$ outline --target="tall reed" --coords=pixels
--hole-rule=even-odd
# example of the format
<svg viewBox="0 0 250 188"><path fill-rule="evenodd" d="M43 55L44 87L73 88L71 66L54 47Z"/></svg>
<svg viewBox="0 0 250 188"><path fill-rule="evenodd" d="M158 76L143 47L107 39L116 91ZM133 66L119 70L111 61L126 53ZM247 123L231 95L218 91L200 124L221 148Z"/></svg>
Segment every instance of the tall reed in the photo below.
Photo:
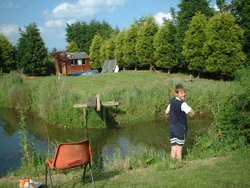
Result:
<svg viewBox="0 0 250 188"><path fill-rule="evenodd" d="M35 148L33 143L30 141L26 123L25 118L24 112L21 109L20 114L20 129L19 134L21 143L20 141L20 143L22 150L23 155L20 168L19 167L18 173L20 174L24 174L26 178L27 177L32 177L30 176L41 174L42 171L43 173L44 165L45 155L41 155Z"/></svg>
<svg viewBox="0 0 250 188"><path fill-rule="evenodd" d="M31 109L39 114L43 118L44 118L47 123L54 124L58 124L63 127L69 127L73 128L82 127L83 123L82 115L82 111L73 108L73 105L79 101L79 96L75 93L72 92L70 86L66 85L63 80L58 80L55 76L50 78L43 78L47 79L39 84L39 80L35 80L35 81L31 86Z"/></svg>
<svg viewBox="0 0 250 188"><path fill-rule="evenodd" d="M0 106L5 107L17 109L27 109L28 107L28 100L29 92L30 94L29 88L26 83L25 84L21 76L21 75L15 72L10 72L10 74L4 74L0 76Z"/></svg>

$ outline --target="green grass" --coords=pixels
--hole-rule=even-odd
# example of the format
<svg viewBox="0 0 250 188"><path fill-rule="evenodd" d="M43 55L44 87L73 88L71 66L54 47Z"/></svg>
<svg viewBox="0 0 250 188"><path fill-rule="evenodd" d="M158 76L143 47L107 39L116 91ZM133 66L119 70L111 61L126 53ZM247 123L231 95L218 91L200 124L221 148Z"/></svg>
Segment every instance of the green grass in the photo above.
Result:
<svg viewBox="0 0 250 188"><path fill-rule="evenodd" d="M250 187L250 149L248 149L241 151L234 151L228 152L226 156L222 156L200 160L188 160L180 162L169 161L161 162L142 168L123 171L124 172L110 171L102 172L94 170L94 175L97 187L119 188L130 187L144 187L149 188L154 187L158 188L159 187L165 188L166 187L188 187L222 188L239 187L241 188ZM75 170L65 174L54 174L53 178L55 187L84 187L92 187L89 171L87 171L87 178L85 183L81 182L81 170ZM18 180L25 177L21 177L11 175L0 179L0 187L17 187ZM42 175L38 177L29 177L35 181L44 182L44 178Z"/></svg>
<svg viewBox="0 0 250 188"><path fill-rule="evenodd" d="M25 78L22 82L14 75L14 86L8 77L0 80L0 104L20 107L20 100L14 101L10 100L15 92L22 93L22 98L26 101L23 105L34 111L46 120L53 123L74 128L74 123L79 125L82 120L77 118L82 116L81 112L73 109L73 104L78 103L87 102L89 97L99 93L102 100L114 100L120 103L115 116L112 114L116 110L110 110L110 114L114 116L117 121L124 122L142 121L157 118L163 114L168 102L173 96L168 89L159 78L156 73L147 71L128 71L115 74L103 74L78 77L64 77L60 80L56 77ZM238 147L242 150L233 151L220 149L228 146L223 142L219 148L222 153L219 152L215 153L212 149L212 154L202 147L197 150L192 149L192 156L181 162L174 162L170 160L166 154L160 159L157 151L135 152L134 156L130 155L128 159L124 160L118 156L106 171L101 171L99 168L94 170L97 187L250 187L249 178L250 172L249 163L250 150L244 150L244 147ZM243 88L236 82L227 82L201 79L190 82L188 75L176 74L171 75L163 73L164 77L173 88L178 83L182 83L187 89L187 102L198 112L206 111L211 112L220 112L222 101L228 100L228 96L234 96ZM20 172L20 170L0 179L0 186L7 187L17 187L18 180L30 175L34 181L44 182L44 177L41 169L35 174L33 169ZM74 171L64 175L54 173L54 179L57 187L83 187L82 182L80 182L81 171ZM202 161L199 155L196 159L199 150L203 153L209 153ZM201 145L210 146L211 140L209 136L209 145L206 139L201 141ZM85 187L92 187L89 177ZM91 119L95 120L95 112L91 113ZM25 90L21 90L21 86L25 86ZM6 92L6 88L12 89ZM218 156L215 158L209 158L212 156ZM5 83L9 83L7 87Z"/></svg>
<svg viewBox="0 0 250 188"><path fill-rule="evenodd" d="M33 110L49 123L58 124L59 126L66 127L70 126L72 128L79 126L81 127L83 122L80 116L80 111L73 108L73 104L80 103L88 103L90 97L99 94L102 101L115 101L119 102L118 111L111 107L110 116L115 118L116 122L139 121L151 120L163 116L167 104L173 95L162 80L155 72L149 71L125 71L125 72L90 75L77 77L63 76L60 81L56 76L52 77L27 78L23 81L31 88L31 94L26 94L30 97L29 104ZM190 83L189 79L189 75L181 74L173 74L161 73L165 80L174 88L176 84L181 83L187 88L187 102L197 111L209 111L211 105L216 104L216 101L224 100L225 95L230 94L239 90L238 85L233 82L229 82L200 79L196 79ZM102 123L97 113L91 113L92 116L89 122L90 127L95 126Z"/></svg>

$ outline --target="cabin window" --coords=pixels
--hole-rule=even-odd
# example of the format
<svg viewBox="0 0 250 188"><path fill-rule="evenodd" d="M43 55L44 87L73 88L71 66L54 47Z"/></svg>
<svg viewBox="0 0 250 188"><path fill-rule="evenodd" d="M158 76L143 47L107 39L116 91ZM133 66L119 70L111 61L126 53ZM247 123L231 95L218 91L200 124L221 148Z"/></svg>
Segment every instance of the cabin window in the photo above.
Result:
<svg viewBox="0 0 250 188"><path fill-rule="evenodd" d="M85 65L85 59L74 59L72 62L72 64L73 66L78 65Z"/></svg>
<svg viewBox="0 0 250 188"><path fill-rule="evenodd" d="M74 59L72 62L72 65L77 65L77 60Z"/></svg>

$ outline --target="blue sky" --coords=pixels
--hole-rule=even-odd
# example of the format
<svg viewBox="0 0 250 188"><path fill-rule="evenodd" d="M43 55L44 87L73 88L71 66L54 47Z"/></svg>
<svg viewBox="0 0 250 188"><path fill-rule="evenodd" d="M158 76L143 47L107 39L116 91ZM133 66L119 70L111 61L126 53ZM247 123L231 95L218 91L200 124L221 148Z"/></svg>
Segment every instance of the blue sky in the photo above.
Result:
<svg viewBox="0 0 250 188"><path fill-rule="evenodd" d="M18 28L26 26L33 22L37 24L38 28L40 29L41 35L45 43L46 47L50 50L55 47L59 50L63 50L67 44L65 34L66 23L71 24L77 21L84 21L88 22L93 19L100 21L106 21L113 27L117 26L121 29L129 27L134 21L144 16L154 16L160 25L163 16L164 17L170 18L170 6L178 10L177 6L181 0L0 0L0 33L2 33L15 45L18 40L19 36ZM210 3L212 8L215 4L215 0Z"/></svg>

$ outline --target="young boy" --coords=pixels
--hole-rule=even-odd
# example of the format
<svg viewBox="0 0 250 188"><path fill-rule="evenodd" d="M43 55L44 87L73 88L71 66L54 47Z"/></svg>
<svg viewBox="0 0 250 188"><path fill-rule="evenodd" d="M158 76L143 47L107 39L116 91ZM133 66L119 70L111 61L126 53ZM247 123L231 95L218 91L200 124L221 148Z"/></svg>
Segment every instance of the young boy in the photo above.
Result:
<svg viewBox="0 0 250 188"><path fill-rule="evenodd" d="M175 88L176 95L171 101L167 108L165 113L170 115L169 121L170 127L170 133L171 153L171 158L174 159L181 160L182 158L182 151L186 136L188 131L187 120L187 114L189 114L193 117L195 115L195 111L185 102L184 101L186 95L184 87L180 84L177 84Z"/></svg>

